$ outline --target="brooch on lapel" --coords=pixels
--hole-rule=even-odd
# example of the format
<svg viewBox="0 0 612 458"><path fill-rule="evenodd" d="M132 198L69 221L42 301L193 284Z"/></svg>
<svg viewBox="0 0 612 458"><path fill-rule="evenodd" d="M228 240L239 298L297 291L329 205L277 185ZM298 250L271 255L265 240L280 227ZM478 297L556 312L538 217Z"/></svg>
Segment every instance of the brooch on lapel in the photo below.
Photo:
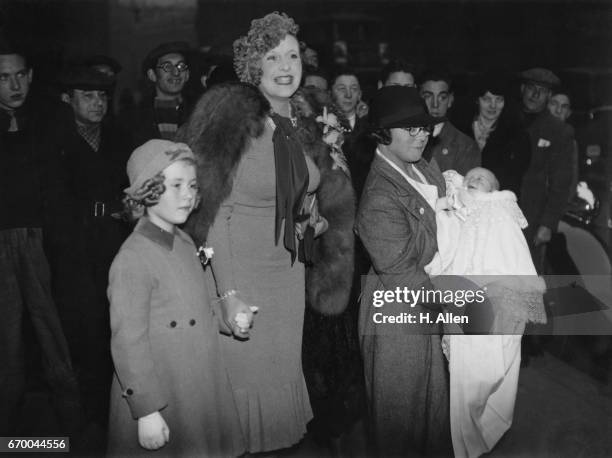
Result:
<svg viewBox="0 0 612 458"><path fill-rule="evenodd" d="M211 247L209 247L202 245L196 250L196 255L200 260L200 261L204 266L208 264L212 258L214 254L214 249Z"/></svg>

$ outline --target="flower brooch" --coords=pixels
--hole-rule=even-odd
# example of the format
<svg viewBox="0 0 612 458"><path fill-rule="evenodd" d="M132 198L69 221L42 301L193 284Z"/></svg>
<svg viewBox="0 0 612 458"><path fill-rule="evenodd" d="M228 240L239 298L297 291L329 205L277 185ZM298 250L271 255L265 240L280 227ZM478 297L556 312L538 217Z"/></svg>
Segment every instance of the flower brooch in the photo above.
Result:
<svg viewBox="0 0 612 458"><path fill-rule="evenodd" d="M214 249L211 247L209 247L202 245L196 250L196 255L200 260L200 261L204 266L208 264L212 258L214 254Z"/></svg>

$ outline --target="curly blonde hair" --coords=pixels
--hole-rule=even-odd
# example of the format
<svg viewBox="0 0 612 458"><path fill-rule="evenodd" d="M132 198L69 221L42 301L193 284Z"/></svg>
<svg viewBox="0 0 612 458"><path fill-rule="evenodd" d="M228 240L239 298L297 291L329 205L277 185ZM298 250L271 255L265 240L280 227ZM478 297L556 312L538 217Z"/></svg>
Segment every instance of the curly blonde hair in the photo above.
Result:
<svg viewBox="0 0 612 458"><path fill-rule="evenodd" d="M280 44L286 35L290 35L297 36L299 28L292 18L284 13L274 12L261 18L253 20L247 35L240 38L233 42L234 60L234 67L240 81L250 83L256 86L260 84L262 73L261 64L261 60L266 53Z"/></svg>

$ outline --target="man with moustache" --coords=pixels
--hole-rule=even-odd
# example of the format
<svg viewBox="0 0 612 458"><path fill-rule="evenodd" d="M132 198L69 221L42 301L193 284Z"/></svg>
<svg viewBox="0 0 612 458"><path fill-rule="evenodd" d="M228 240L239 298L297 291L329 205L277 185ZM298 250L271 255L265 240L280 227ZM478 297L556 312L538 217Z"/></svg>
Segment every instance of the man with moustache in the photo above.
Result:
<svg viewBox="0 0 612 458"><path fill-rule="evenodd" d="M121 244L128 234L128 226L120 219L122 191L128 184L125 168L130 149L127 135L107 118L109 98L115 79L83 64L67 69L61 77L62 99L71 109L73 115L63 142L62 165L66 177L73 224L70 230L72 249L61 256L56 264L58 281L58 298L67 338L78 373L88 420L102 428L106 427L112 368L109 345L110 337L109 306L106 293L110 265Z"/></svg>
<svg viewBox="0 0 612 458"><path fill-rule="evenodd" d="M0 169L0 307L2 314L0 326L0 436L14 435L19 425L18 419L28 380L27 366L37 367L26 363L26 349L37 343L41 356L43 375L52 395L52 402L59 419L61 435L75 433L80 421L79 391L68 348L52 295L50 270L43 244L59 246L66 242L61 225L68 213L64 211L65 195L58 162L61 138L60 131L51 121L61 118L64 113L56 102L33 98L29 95L33 72L23 51L0 36L0 155L2 162ZM32 425L27 417L23 422Z"/></svg>
<svg viewBox="0 0 612 458"><path fill-rule="evenodd" d="M436 124L432 137L424 154L428 160L435 159L441 171L454 170L464 175L473 168L481 165L481 153L475 141L456 128L450 121L446 120ZM454 95L452 89L452 81L449 75L444 72L435 70L428 70L420 77L420 95L425 101L430 115L436 118L445 118L454 101Z"/></svg>
<svg viewBox="0 0 612 458"><path fill-rule="evenodd" d="M189 105L184 96L184 88L190 76L188 57L190 53L190 46L185 42L167 42L159 45L148 54L143 63L143 70L149 82L153 83L153 95L144 99L140 107L130 115L133 135L133 147L139 146L148 140L156 138L161 139L173 140L179 127L185 122L189 114Z"/></svg>
<svg viewBox="0 0 612 458"><path fill-rule="evenodd" d="M566 210L574 181L574 168L570 165L578 163L574 146L574 133L572 127L552 115L547 108L552 89L560 84L559 78L550 70L542 68L532 68L521 73L522 123L529 135L532 159L523 179L520 204L529 225L526 231L526 237L534 258L534 263L538 269L542 271L544 260L544 249L557 229L559 221Z"/></svg>

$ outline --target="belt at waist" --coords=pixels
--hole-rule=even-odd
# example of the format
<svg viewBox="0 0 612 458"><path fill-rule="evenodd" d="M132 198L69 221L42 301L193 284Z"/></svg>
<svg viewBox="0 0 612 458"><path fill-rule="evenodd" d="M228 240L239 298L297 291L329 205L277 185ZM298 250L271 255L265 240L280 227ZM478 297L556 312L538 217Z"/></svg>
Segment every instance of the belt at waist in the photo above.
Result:
<svg viewBox="0 0 612 458"><path fill-rule="evenodd" d="M113 200L108 201L100 200L79 201L79 213L86 218L104 218L111 217L112 214L122 212L122 204Z"/></svg>

